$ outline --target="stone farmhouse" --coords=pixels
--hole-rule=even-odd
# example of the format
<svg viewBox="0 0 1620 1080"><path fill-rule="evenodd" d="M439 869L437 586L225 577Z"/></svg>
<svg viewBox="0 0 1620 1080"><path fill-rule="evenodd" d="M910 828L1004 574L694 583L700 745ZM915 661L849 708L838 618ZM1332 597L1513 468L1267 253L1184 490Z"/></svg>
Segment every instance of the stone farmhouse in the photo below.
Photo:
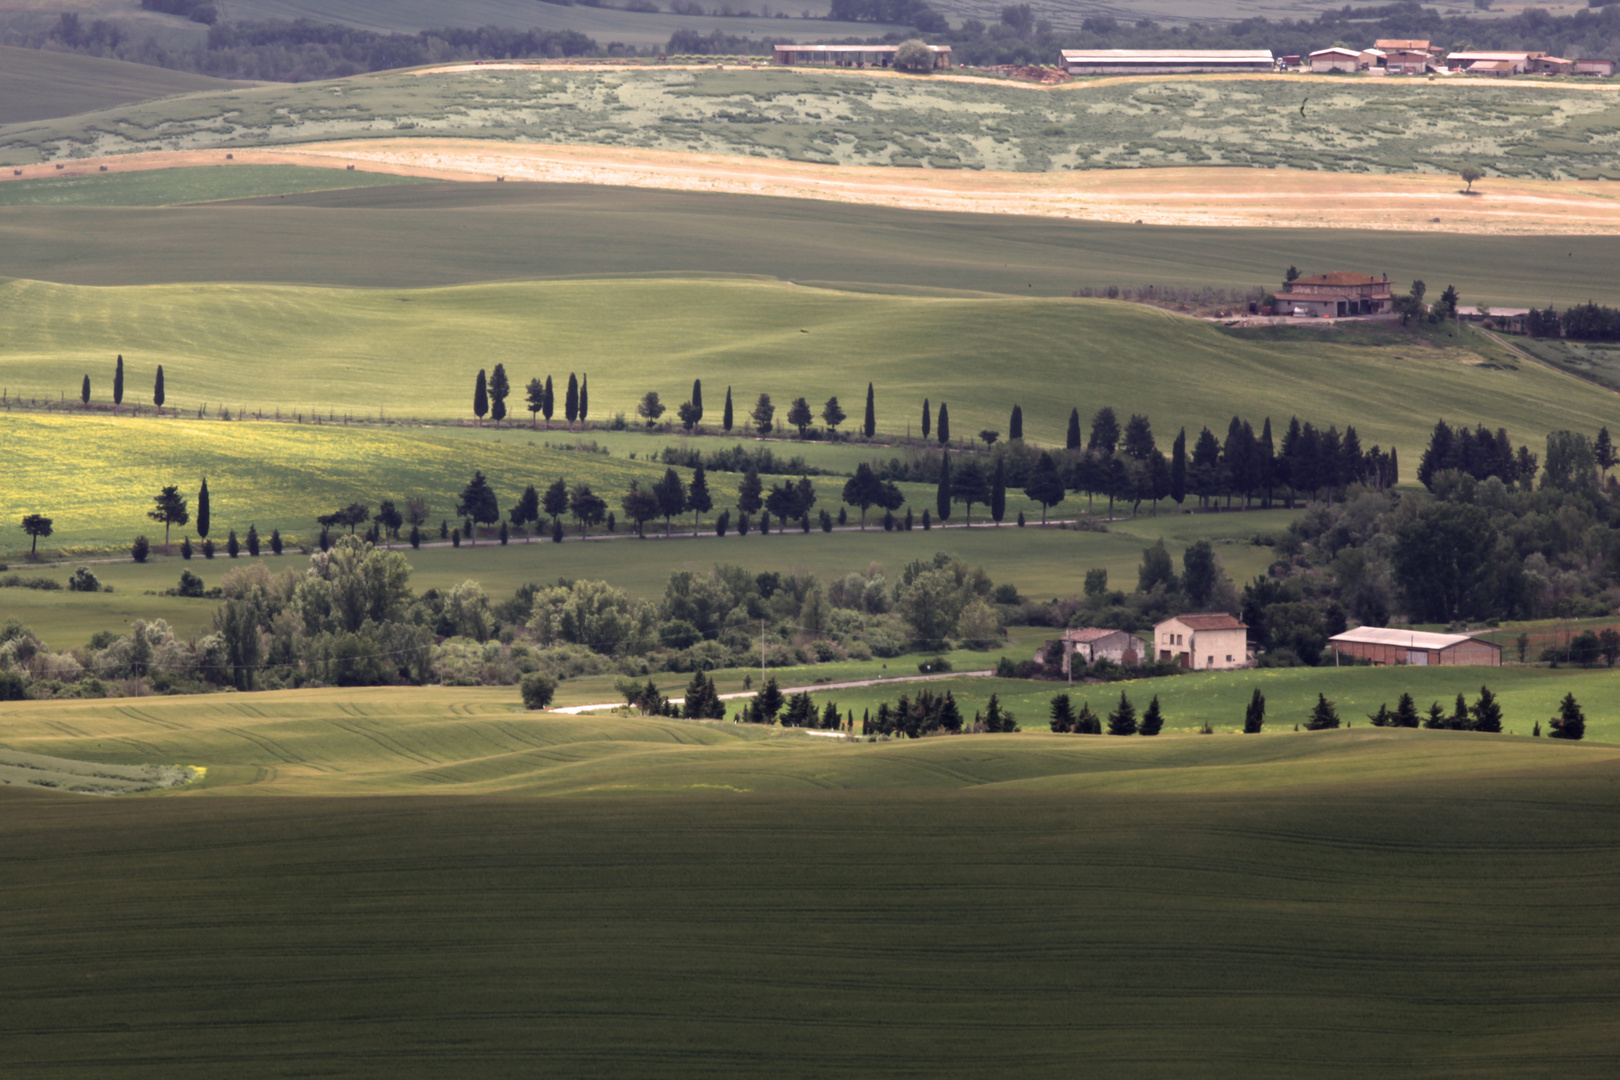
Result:
<svg viewBox="0 0 1620 1080"><path fill-rule="evenodd" d="M1079 657L1081 662L1088 665L1102 658L1123 666L1134 667L1142 661L1144 650L1143 642L1134 635L1121 630L1088 627L1069 629L1055 643L1060 644L1063 650L1062 672L1066 675L1070 674L1071 658Z"/></svg>
<svg viewBox="0 0 1620 1080"><path fill-rule="evenodd" d="M1384 314L1393 310L1393 297L1388 274L1378 277L1349 271L1335 271L1329 273L1296 279L1275 295L1276 303L1274 310L1277 314L1321 316L1329 318Z"/></svg>
<svg viewBox="0 0 1620 1080"><path fill-rule="evenodd" d="M1175 661L1187 670L1231 670L1249 666L1246 624L1226 613L1203 613L1177 616L1157 623L1154 633L1154 644L1159 661Z"/></svg>

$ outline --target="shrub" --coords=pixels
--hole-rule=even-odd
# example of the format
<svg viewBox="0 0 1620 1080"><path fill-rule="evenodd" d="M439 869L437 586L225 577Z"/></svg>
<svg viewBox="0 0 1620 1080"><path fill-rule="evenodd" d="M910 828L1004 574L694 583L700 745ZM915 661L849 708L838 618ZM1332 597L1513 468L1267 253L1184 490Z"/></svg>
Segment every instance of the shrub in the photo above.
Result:
<svg viewBox="0 0 1620 1080"><path fill-rule="evenodd" d="M179 550L183 559L189 561L193 556L193 546L190 540L189 535L183 539Z"/></svg>
<svg viewBox="0 0 1620 1080"><path fill-rule="evenodd" d="M216 547L212 539L205 539L202 544L202 550L205 558L210 560L214 558L216 551Z"/></svg>
<svg viewBox="0 0 1620 1080"><path fill-rule="evenodd" d="M147 537L140 535L133 542L130 550L133 561L140 563L145 563L149 557L150 547Z"/></svg>
<svg viewBox="0 0 1620 1080"><path fill-rule="evenodd" d="M184 569L181 575L176 590L176 595L183 597L199 598L203 596L205 591L203 579L188 569Z"/></svg>
<svg viewBox="0 0 1620 1080"><path fill-rule="evenodd" d="M521 679L520 690L525 708L532 710L544 710L552 703L558 681L551 676L542 672L532 672Z"/></svg>
<svg viewBox="0 0 1620 1080"><path fill-rule="evenodd" d="M86 567L80 566L68 581L67 586L69 591L94 593L101 591L101 584L94 574Z"/></svg>
<svg viewBox="0 0 1620 1080"><path fill-rule="evenodd" d="M954 669L950 661L941 656L937 655L931 659L923 661L918 664L918 672L929 673L951 673Z"/></svg>
<svg viewBox="0 0 1620 1080"><path fill-rule="evenodd" d="M18 671L0 671L0 701L10 701L27 700L29 696L27 682Z"/></svg>

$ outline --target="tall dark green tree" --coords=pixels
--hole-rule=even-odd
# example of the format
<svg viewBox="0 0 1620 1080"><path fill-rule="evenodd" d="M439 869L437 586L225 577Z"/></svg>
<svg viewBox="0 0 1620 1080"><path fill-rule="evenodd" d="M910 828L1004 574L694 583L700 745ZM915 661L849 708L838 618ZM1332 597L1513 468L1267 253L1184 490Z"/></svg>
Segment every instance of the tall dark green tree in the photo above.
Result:
<svg viewBox="0 0 1620 1080"><path fill-rule="evenodd" d="M866 398L865 411L863 423L863 435L870 440L875 434L875 401L873 384L869 382Z"/></svg>
<svg viewBox="0 0 1620 1080"><path fill-rule="evenodd" d="M1117 707L1108 714L1108 734L1116 736L1128 736L1137 734L1137 715L1134 705L1123 691Z"/></svg>
<svg viewBox="0 0 1620 1080"><path fill-rule="evenodd" d="M691 398L690 400L696 411L696 421L700 423L703 415L702 383L700 379L694 379Z"/></svg>
<svg viewBox="0 0 1620 1080"><path fill-rule="evenodd" d="M924 442L930 437L932 421L930 405L929 399L925 398L922 408L921 423L921 434Z"/></svg>
<svg viewBox="0 0 1620 1080"><path fill-rule="evenodd" d="M1257 489L1264 491L1265 504L1269 509L1273 496L1273 491L1278 480L1276 454L1273 438L1270 418L1267 417L1264 422L1262 433L1257 439L1255 449L1255 461Z"/></svg>
<svg viewBox="0 0 1620 1080"><path fill-rule="evenodd" d="M1142 714L1137 734L1144 736L1156 736L1163 730L1163 717L1159 702L1158 696L1154 695L1147 710Z"/></svg>
<svg viewBox="0 0 1620 1080"><path fill-rule="evenodd" d="M579 417L579 384L576 374L570 371L568 383L565 393L564 413L567 423L571 426Z"/></svg>
<svg viewBox="0 0 1620 1080"><path fill-rule="evenodd" d="M998 526L1005 516L1006 506L1005 456L997 457L991 480L989 508L991 516Z"/></svg>
<svg viewBox="0 0 1620 1080"><path fill-rule="evenodd" d="M1046 523L1048 509L1064 501L1067 493L1067 488L1053 458L1049 452L1043 452L1031 473L1029 483L1025 490L1027 496L1041 504L1042 510L1042 525Z"/></svg>
<svg viewBox="0 0 1620 1080"><path fill-rule="evenodd" d="M207 480L203 477L197 498L196 511L196 526L199 538L207 539L211 524L211 504Z"/></svg>
<svg viewBox="0 0 1620 1080"><path fill-rule="evenodd" d="M508 517L513 525L525 529L526 540L533 540L528 525L538 523L541 513L540 498L536 488L531 483L525 489L518 501L508 512ZM382 519L382 510L380 506L377 518Z"/></svg>
<svg viewBox="0 0 1620 1080"><path fill-rule="evenodd" d="M503 364L497 363L493 370L488 387L491 416L498 428L507 414L507 399L510 393L510 383Z"/></svg>
<svg viewBox="0 0 1620 1080"><path fill-rule="evenodd" d="M168 550L170 528L174 525L185 525L190 519L186 498L178 493L177 485L168 485L163 487L158 495L154 497L154 508L147 513L148 518L165 525L165 549Z"/></svg>
<svg viewBox="0 0 1620 1080"><path fill-rule="evenodd" d="M684 512L686 508L686 488L678 473L673 468L669 468L653 489L659 514L666 518L666 537L672 533L672 518Z"/></svg>
<svg viewBox="0 0 1620 1080"><path fill-rule="evenodd" d="M542 506L546 514L552 518L554 529L560 526L560 517L569 510L569 490L565 480L560 477L549 486L544 495Z"/></svg>
<svg viewBox="0 0 1620 1080"><path fill-rule="evenodd" d="M552 376L548 374L545 381L543 404L541 410L542 416L546 419L548 426L555 412L554 388Z"/></svg>
<svg viewBox="0 0 1620 1080"><path fill-rule="evenodd" d="M1144 461L1157 452L1155 440L1148 417L1138 414L1133 414L1128 421L1124 431L1122 449L1125 455L1134 461Z"/></svg>
<svg viewBox="0 0 1620 1080"><path fill-rule="evenodd" d="M477 372L473 404L473 410L480 423L489 410L486 372L482 368Z"/></svg>
<svg viewBox="0 0 1620 1080"><path fill-rule="evenodd" d="M1186 548L1183 555L1184 566L1183 587L1192 606L1197 609L1206 608L1218 583L1219 571L1214 551L1209 541L1200 539Z"/></svg>
<svg viewBox="0 0 1620 1080"><path fill-rule="evenodd" d="M1055 733L1068 733L1074 731L1075 717L1072 699L1068 693L1060 693L1051 699L1049 714L1051 731Z"/></svg>
<svg viewBox="0 0 1620 1080"><path fill-rule="evenodd" d="M954 498L949 454L948 450L942 453L936 497L936 513L941 522L948 520L951 514L951 505ZM942 402L941 413L943 418L944 406Z"/></svg>
<svg viewBox="0 0 1620 1080"><path fill-rule="evenodd" d="M1405 728L1418 728L1421 723L1421 718L1411 694L1404 692L1399 697L1394 715L1393 726Z"/></svg>
<svg viewBox="0 0 1620 1080"><path fill-rule="evenodd" d="M734 427L734 414L732 396L732 388L727 387L722 419L722 429L729 434Z"/></svg>
<svg viewBox="0 0 1620 1080"><path fill-rule="evenodd" d="M866 516L869 508L880 503L883 497L883 484L867 462L862 462L857 465L855 472L845 484L842 493L842 501L849 505L858 507L861 512L861 521L860 528L864 531L866 527Z"/></svg>
<svg viewBox="0 0 1620 1080"><path fill-rule="evenodd" d="M1015 404L1012 409L1009 421L1008 441L1022 440L1023 436L1023 415L1021 405Z"/></svg>
<svg viewBox="0 0 1620 1080"><path fill-rule="evenodd" d="M24 517L21 524L23 531L31 537L30 559L37 556L37 541L41 536L49 538L53 531L53 519L37 514L31 514Z"/></svg>
<svg viewBox="0 0 1620 1080"><path fill-rule="evenodd" d="M847 418L836 396L828 399L823 408L821 415L829 430L836 433L837 426Z"/></svg>
<svg viewBox="0 0 1620 1080"><path fill-rule="evenodd" d="M694 513L694 538L698 533L700 515L713 509L712 497L709 491L703 466L700 462L694 470L691 482L687 490L685 508Z"/></svg>
<svg viewBox="0 0 1620 1080"><path fill-rule="evenodd" d="M1260 733L1263 727L1266 705L1265 698L1259 687L1255 687L1246 711L1243 732L1249 734Z"/></svg>
<svg viewBox="0 0 1620 1080"><path fill-rule="evenodd" d="M585 535L590 527L602 523L607 511L607 502L600 496L595 494L588 484L580 483L573 488L569 496L569 510L581 527L581 536Z"/></svg>
<svg viewBox="0 0 1620 1080"><path fill-rule="evenodd" d="M1470 709L1474 731L1500 733L1502 729L1503 713L1499 702L1487 686L1482 686L1479 698Z"/></svg>
<svg viewBox="0 0 1620 1080"><path fill-rule="evenodd" d="M807 429L814 420L814 415L805 397L797 397L791 404L786 415L786 421L798 429L801 440Z"/></svg>
<svg viewBox="0 0 1620 1080"><path fill-rule="evenodd" d="M124 363L121 354L117 356L113 386L113 398L116 410L121 404L124 393Z"/></svg>
<svg viewBox="0 0 1620 1080"><path fill-rule="evenodd" d="M83 377L81 389L81 401L83 406L87 409L91 394L91 383L89 375L86 373Z"/></svg>
<svg viewBox="0 0 1620 1080"><path fill-rule="evenodd" d="M1324 694L1319 691L1318 702L1313 708L1305 725L1306 730L1314 731L1336 729L1340 726L1340 719L1336 711L1334 703L1325 698Z"/></svg>
<svg viewBox="0 0 1620 1080"><path fill-rule="evenodd" d="M1577 702L1572 692L1568 692L1560 704L1558 716L1550 719L1550 734L1553 739L1578 740L1584 738L1585 720L1583 711Z"/></svg>
<svg viewBox="0 0 1620 1080"><path fill-rule="evenodd" d="M936 428L938 440L941 446L948 446L950 438L948 404L942 401L938 411Z"/></svg>
<svg viewBox="0 0 1620 1080"><path fill-rule="evenodd" d="M525 392L525 398L528 409L531 413L531 428L537 427L537 415L545 406L545 385L540 379L534 378L528 382Z"/></svg>
<svg viewBox="0 0 1620 1080"><path fill-rule="evenodd" d="M1116 415L1111 407L1105 405L1094 415L1087 449L1095 453L1106 455L1113 455L1118 447L1120 435L1120 428Z"/></svg>
<svg viewBox="0 0 1620 1080"><path fill-rule="evenodd" d="M1080 415L1077 408L1072 408L1068 424L1066 438L1066 449L1073 451L1081 448L1082 442L1082 431Z"/></svg>
<svg viewBox="0 0 1620 1080"><path fill-rule="evenodd" d="M153 400L155 406L160 412L166 400L164 373L163 365L159 364L157 368L154 385Z"/></svg>
<svg viewBox="0 0 1620 1080"><path fill-rule="evenodd" d="M458 500L456 513L475 522L470 534L472 542L476 547L477 526L493 524L500 519L500 512L495 493L481 471L475 471L474 476L464 488Z"/></svg>
<svg viewBox="0 0 1620 1080"><path fill-rule="evenodd" d="M656 491L641 488L639 481L632 478L629 488L621 500L621 507L626 517L634 523L638 537L644 538L644 523L659 515L661 507Z"/></svg>
<svg viewBox="0 0 1620 1080"><path fill-rule="evenodd" d="M763 505L763 485L756 468L751 466L745 473L739 485L738 510L745 514L757 513Z"/></svg>
<svg viewBox="0 0 1620 1080"><path fill-rule="evenodd" d="M579 400L579 418L582 429L588 418L588 374L582 374L580 379Z"/></svg>

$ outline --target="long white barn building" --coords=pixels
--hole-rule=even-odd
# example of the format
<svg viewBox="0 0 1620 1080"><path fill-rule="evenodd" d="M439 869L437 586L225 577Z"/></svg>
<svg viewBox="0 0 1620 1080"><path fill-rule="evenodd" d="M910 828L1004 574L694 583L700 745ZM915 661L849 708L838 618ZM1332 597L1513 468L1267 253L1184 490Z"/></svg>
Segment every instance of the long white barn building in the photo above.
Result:
<svg viewBox="0 0 1620 1080"><path fill-rule="evenodd" d="M1266 72L1274 70L1276 62L1270 50L1150 50L1102 49L1098 50L1061 50L1060 65L1071 74L1155 74L1223 72Z"/></svg>

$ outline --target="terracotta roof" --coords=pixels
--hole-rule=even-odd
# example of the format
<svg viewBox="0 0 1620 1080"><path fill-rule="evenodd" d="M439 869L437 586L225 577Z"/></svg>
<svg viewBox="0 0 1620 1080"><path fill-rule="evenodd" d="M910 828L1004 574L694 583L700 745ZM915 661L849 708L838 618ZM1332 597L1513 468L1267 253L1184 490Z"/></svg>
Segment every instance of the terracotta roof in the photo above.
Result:
<svg viewBox="0 0 1620 1080"><path fill-rule="evenodd" d="M1337 271L1298 279L1289 284L1295 287L1302 285L1324 285L1337 286L1385 284L1384 279L1360 273L1347 271Z"/></svg>
<svg viewBox="0 0 1620 1080"><path fill-rule="evenodd" d="M1246 625L1238 619L1226 613L1206 613L1204 614L1191 614L1176 616L1175 619L1193 630L1247 629Z"/></svg>
<svg viewBox="0 0 1620 1080"><path fill-rule="evenodd" d="M1430 41L1426 39L1377 39L1375 43L1375 48L1385 50L1417 51L1421 52L1426 51L1430 48Z"/></svg>
<svg viewBox="0 0 1620 1080"><path fill-rule="evenodd" d="M1112 629L1089 627L1088 628L1072 629L1066 632L1067 640L1078 643L1090 643L1117 634L1124 634L1124 631Z"/></svg>

